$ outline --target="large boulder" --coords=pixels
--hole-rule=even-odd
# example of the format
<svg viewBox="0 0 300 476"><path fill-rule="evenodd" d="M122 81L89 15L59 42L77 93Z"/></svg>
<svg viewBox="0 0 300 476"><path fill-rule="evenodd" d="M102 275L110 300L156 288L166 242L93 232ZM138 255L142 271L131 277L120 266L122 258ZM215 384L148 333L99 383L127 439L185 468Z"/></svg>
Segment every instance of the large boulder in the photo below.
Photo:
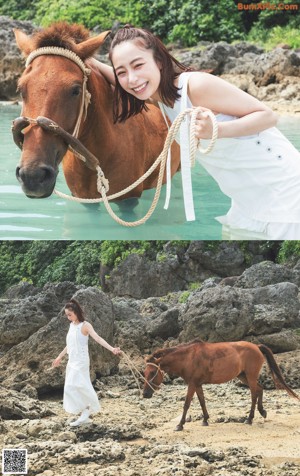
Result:
<svg viewBox="0 0 300 476"><path fill-rule="evenodd" d="M300 305L298 297L299 289L294 283L280 283L262 287L245 289L232 286L220 286L204 287L190 296L185 307L181 310L179 321L182 331L180 335L180 341L188 341L198 337L204 340L214 342L220 341L251 340L263 342L264 336L283 332L283 336L279 339L281 344L275 344L273 351L279 348L285 351L297 348L298 339L289 342L285 335L286 331L300 327L299 311Z"/></svg>
<svg viewBox="0 0 300 476"><path fill-rule="evenodd" d="M6 420L34 419L48 416L53 415L53 412L43 403L29 397L22 393L4 388L0 388L0 417Z"/></svg>
<svg viewBox="0 0 300 476"><path fill-rule="evenodd" d="M181 340L186 342L198 338L212 342L241 340L249 332L251 325L251 318L253 314L254 303L252 293L244 290L227 286L217 286L210 288L206 288L195 293L189 298L185 309L181 312L180 319L180 323L183 330L180 335Z"/></svg>
<svg viewBox="0 0 300 476"><path fill-rule="evenodd" d="M24 341L39 329L47 324L54 316L58 314L65 302L69 300L72 296L81 287L69 282L65 282L58 284L48 284L42 289L35 288L31 285L18 285L11 288L4 294L5 298L0 299L0 351L6 350L19 343Z"/></svg>
<svg viewBox="0 0 300 476"><path fill-rule="evenodd" d="M271 284L286 282L295 283L298 287L300 284L300 270L296 268L292 269L287 267L283 265L277 264L271 261L263 261L246 269L241 275L235 282L235 286L245 288L251 288L265 286Z"/></svg>
<svg viewBox="0 0 300 476"><path fill-rule="evenodd" d="M1 371L0 375L3 386L19 391L28 385L37 389L39 394L55 389L62 388L64 381L66 359L60 367L52 369L51 364L66 345L66 339L69 323L63 311L57 315L31 335L27 340L15 346L5 353L0 360ZM96 288L85 288L77 291L74 296L81 305L88 321L92 323L95 330L108 342L112 343L114 320L113 307L110 299L100 290ZM117 363L117 358L90 338L91 379L94 379L102 375L106 375L115 370Z"/></svg>
<svg viewBox="0 0 300 476"><path fill-rule="evenodd" d="M241 248L237 242L220 242L192 241L187 251L188 257L194 262L199 264L204 269L209 270L212 274L214 273L221 277L239 275L245 270L246 264L245 255Z"/></svg>
<svg viewBox="0 0 300 476"><path fill-rule="evenodd" d="M116 268L112 271L107 284L109 291L115 295L133 297L137 299L145 298L153 296L162 296L171 291L178 291L184 288L186 284L185 279L179 271L180 265L176 259L166 260L162 262L150 261L146 257L136 254L132 254Z"/></svg>
<svg viewBox="0 0 300 476"><path fill-rule="evenodd" d="M151 297L164 296L168 294L188 289L191 284L200 283L210 278L240 276L250 265L261 261L276 254L276 243L267 250L263 248L260 242L250 242L246 244L232 241L210 242L198 240L192 242L187 246L179 246L171 242L165 245L163 251L157 254L156 259L149 259L146 255L131 254L118 266L111 270L105 281L105 290L115 296L131 297L137 299L145 299Z"/></svg>
<svg viewBox="0 0 300 476"><path fill-rule="evenodd" d="M31 34L35 28L30 22L24 21L13 20L5 16L0 16L0 100L10 100L18 97L17 88L17 82L24 68L24 59L16 44L16 43L13 31L14 28L20 29L28 34Z"/></svg>

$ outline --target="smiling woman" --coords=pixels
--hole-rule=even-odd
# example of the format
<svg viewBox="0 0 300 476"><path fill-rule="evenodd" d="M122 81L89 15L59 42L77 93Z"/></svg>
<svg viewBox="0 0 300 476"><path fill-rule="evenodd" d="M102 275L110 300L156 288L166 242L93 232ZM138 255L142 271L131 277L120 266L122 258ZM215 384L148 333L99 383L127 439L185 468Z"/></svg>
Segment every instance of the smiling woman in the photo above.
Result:
<svg viewBox="0 0 300 476"><path fill-rule="evenodd" d="M218 218L223 226L223 237L229 239L300 239L300 153L275 127L278 117L269 107L245 92L220 78L204 72L188 71L172 57L160 40L147 30L127 25L116 32L110 48L110 58L113 66L115 89L115 123L125 122L147 107L146 100L153 100L158 102L164 116L173 122L177 116L188 108L197 107L200 111L197 118L195 132L196 138L206 140L213 136L214 131L208 110L215 114L218 125L218 140L212 152L206 156L198 154L198 161L215 180L221 189L231 200L231 207L227 214ZM186 219L190 221L195 220L193 194L189 166L189 143L190 131L186 121L181 127L180 135L177 139L181 146L181 161ZM101 62L99 67L105 75L108 68L102 69ZM111 79L112 72L106 78Z"/></svg>

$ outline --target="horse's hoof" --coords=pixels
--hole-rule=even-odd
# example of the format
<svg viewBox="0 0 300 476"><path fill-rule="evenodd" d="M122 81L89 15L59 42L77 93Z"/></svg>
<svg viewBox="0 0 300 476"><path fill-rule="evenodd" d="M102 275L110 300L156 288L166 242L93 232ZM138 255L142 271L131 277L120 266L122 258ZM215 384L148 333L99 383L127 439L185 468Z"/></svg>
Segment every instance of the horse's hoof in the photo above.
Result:
<svg viewBox="0 0 300 476"><path fill-rule="evenodd" d="M245 423L249 425L252 425L252 420L247 418Z"/></svg>
<svg viewBox="0 0 300 476"><path fill-rule="evenodd" d="M203 421L202 426L209 426L208 422L207 421Z"/></svg>
<svg viewBox="0 0 300 476"><path fill-rule="evenodd" d="M267 417L267 413L266 410L263 410L261 413L262 417L265 419Z"/></svg>
<svg viewBox="0 0 300 476"><path fill-rule="evenodd" d="M192 420L191 416L190 416L186 418L186 422L191 422Z"/></svg>
<svg viewBox="0 0 300 476"><path fill-rule="evenodd" d="M183 426L181 425L177 425L174 431L183 431Z"/></svg>

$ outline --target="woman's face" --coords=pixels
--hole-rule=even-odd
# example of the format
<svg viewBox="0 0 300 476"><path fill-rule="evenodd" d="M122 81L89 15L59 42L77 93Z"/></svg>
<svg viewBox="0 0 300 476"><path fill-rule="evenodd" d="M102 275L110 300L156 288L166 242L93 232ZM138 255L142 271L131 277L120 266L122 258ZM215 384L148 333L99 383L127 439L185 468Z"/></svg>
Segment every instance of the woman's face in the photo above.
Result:
<svg viewBox="0 0 300 476"><path fill-rule="evenodd" d="M78 320L78 319L76 315L73 311L69 309L65 309L65 314L69 321L72 322L77 322Z"/></svg>
<svg viewBox="0 0 300 476"><path fill-rule="evenodd" d="M119 83L124 90L130 94L141 100L146 100L150 98L160 101L159 92L158 93L161 77L161 71L153 56L153 50L144 48L133 40L120 43L120 44L114 47L112 54L112 61Z"/></svg>

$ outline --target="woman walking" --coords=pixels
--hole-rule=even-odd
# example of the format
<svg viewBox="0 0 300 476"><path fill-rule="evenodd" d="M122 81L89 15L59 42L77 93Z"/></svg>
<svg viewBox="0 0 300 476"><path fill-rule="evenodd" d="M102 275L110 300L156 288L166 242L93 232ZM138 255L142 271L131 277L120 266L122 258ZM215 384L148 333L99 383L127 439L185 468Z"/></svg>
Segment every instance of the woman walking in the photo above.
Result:
<svg viewBox="0 0 300 476"><path fill-rule="evenodd" d="M223 193L231 198L231 207L226 216L216 217L223 226L223 238L232 239L300 239L300 153L275 126L278 118L271 109L250 95L220 78L205 72L192 71L172 57L160 40L147 30L126 26L118 31L111 42L110 57L113 67L97 62L100 71L115 87L115 97L114 118L116 122L126 121L132 116L147 108L147 101L157 102L163 113L173 122L180 112L191 107L202 107L202 112L198 115L196 123L196 138L203 140L203 147L209 145L206 141L212 137L212 124L207 112L207 108L214 113L218 124L218 139L212 151L206 155L197 153L197 159L218 184ZM181 127L180 138L175 139L181 144L181 164L186 220L195 220L187 141L189 132L187 121Z"/></svg>
<svg viewBox="0 0 300 476"><path fill-rule="evenodd" d="M70 325L66 340L67 344L63 350L53 362L51 366L55 367L59 366L63 357L68 354L68 362L66 370L63 401L63 407L66 412L73 414L80 414L79 418L69 425L76 426L89 422L89 415L96 413L100 410L100 406L97 395L93 387L90 379L89 366L88 339L90 336L98 343L116 355L120 355L121 351L118 347L113 347L109 344L95 332L92 325L86 321L81 307L75 299L71 299L64 307L66 316L70 322Z"/></svg>

